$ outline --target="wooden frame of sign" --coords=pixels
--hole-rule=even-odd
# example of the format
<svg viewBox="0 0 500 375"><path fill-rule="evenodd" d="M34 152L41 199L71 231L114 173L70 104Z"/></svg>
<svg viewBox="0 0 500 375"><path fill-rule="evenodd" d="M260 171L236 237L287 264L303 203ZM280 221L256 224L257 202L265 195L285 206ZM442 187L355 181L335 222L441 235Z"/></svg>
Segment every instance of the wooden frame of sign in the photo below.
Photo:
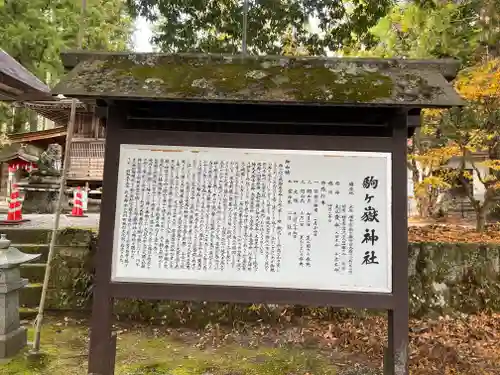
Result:
<svg viewBox="0 0 500 375"><path fill-rule="evenodd" d="M406 349L408 341L408 297L407 268L395 265L407 264L407 185L406 166L407 114L400 110L387 110L387 128L379 130L391 137L366 137L361 133L362 127L353 128L357 136L335 136L339 129L330 128L330 135L263 134L164 130L144 130L145 119L128 120L125 116L127 106L118 102L108 109L106 152L104 175L104 185L99 244L96 262L97 273L94 300L89 365L90 373L106 375L114 373L108 364L113 364L114 352L110 344L113 298L131 298L260 303L274 303L385 309L389 311L389 353L400 360L394 364L406 369ZM120 238L119 228L124 197L117 196L117 191L125 186L126 159L138 154L147 157L157 150L160 156L167 155L164 145L172 146L187 153L193 148L201 150L208 148L206 152L211 156L213 148L259 150L260 161L267 150L285 150L285 158L289 156L293 169L293 154L313 150L341 158L323 158L332 163L351 157L349 165L366 162L363 158L381 156L377 165L389 165L389 169L378 171L386 180L382 194L390 192L380 204L393 210L380 209L379 225L385 221L382 232L391 233L389 238L382 233L378 234L379 239L385 238L385 244L381 250L390 249L386 254L376 254L386 262L362 266L364 255L354 256L354 269L367 271L376 267L382 278L378 285L370 285L370 279L361 280L356 284L356 277L339 279L338 288L322 279L297 280L296 269L293 274L298 283L290 287L285 284L278 288L271 287L265 278L264 259L260 265L264 275L260 281L258 273L253 280L240 280L232 285L229 278L224 284L224 274L212 283L206 278L197 282L197 270L191 270L191 279L167 280L140 276L135 280L133 275L144 268L135 269L135 260L130 259L134 266L120 267L117 243ZM349 264L336 264L332 222L331 274L337 268L349 268ZM358 222L365 202L356 195L357 202L356 213ZM362 236L354 246L354 253L370 248L362 244ZM355 190L364 190L359 174L354 180ZM339 175L343 190L349 189L344 176ZM366 174L367 169L358 164L358 169L368 177L377 173ZM317 164L319 156L305 154ZM162 126L162 122L149 120L157 126ZM309 285L301 286L301 281L310 281ZM282 265L288 260L283 254ZM312 254L312 264L318 255ZM235 151L227 156L234 159ZM394 216L398 219L386 222ZM378 292L370 292L371 286ZM128 147L133 153L126 153ZM294 253L294 260L300 261ZM399 189L389 189L398 185ZM259 287L259 281L265 286Z"/></svg>
<svg viewBox="0 0 500 375"><path fill-rule="evenodd" d="M389 325L386 374L408 375L407 141L420 121L420 108L460 106L459 98L447 82L456 72L456 63L326 59L287 60L283 58L199 56L176 57L143 55L68 54L66 66L76 69L53 90L59 94L97 101L98 112L106 119L107 130L102 203L92 313L89 360L89 374L113 375L117 337L112 332L113 300L123 298L314 305L380 309L387 309ZM319 87L308 88L310 74L336 75L341 71L361 82L370 74L376 74L373 85L391 85L380 102L359 102L351 92L339 99L329 91L327 80L311 81ZM157 79L157 64L190 77L190 84L164 73ZM229 75L242 68L244 73L217 81L230 64ZM318 102L308 100L303 92L320 93ZM188 92L171 89L178 83ZM288 69L293 82L283 74ZM207 71L203 64L213 64ZM123 71L130 71L124 80Z"/></svg>

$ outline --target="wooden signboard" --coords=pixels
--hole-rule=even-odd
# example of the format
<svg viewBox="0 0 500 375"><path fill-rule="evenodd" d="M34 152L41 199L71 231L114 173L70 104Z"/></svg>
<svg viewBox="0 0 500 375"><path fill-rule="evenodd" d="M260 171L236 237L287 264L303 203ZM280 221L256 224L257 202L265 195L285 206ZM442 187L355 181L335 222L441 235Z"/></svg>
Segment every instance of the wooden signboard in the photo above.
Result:
<svg viewBox="0 0 500 375"><path fill-rule="evenodd" d="M306 304L388 309L392 328L389 348L396 358L400 358L398 375L405 374L408 330L407 268L394 266L407 263L406 127L405 116L395 113L393 138L336 137L211 133L167 131L145 131L123 128L118 108L110 108L100 238L100 250L97 257L98 275L93 314L99 318L92 327L90 363L92 373L113 374L111 367L102 367L114 357L111 340L111 298L137 298Z"/></svg>
<svg viewBox="0 0 500 375"><path fill-rule="evenodd" d="M54 89L55 93L97 102L97 112L106 115L106 137L103 191L92 317L89 363L89 374L113 375L116 337L112 332L112 300L126 298L338 306L387 310L389 323L386 374L408 375L407 139L419 125L420 108L460 106L461 102L448 81L457 73L456 63L388 60L218 56L206 55L104 54L74 53L63 57L66 66L76 69Z"/></svg>

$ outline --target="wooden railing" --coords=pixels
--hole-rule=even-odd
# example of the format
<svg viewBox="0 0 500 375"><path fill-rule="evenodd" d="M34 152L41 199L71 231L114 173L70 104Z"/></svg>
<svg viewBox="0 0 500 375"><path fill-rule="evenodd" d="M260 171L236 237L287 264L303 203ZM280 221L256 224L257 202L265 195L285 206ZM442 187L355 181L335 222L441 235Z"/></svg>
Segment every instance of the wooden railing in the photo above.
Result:
<svg viewBox="0 0 500 375"><path fill-rule="evenodd" d="M70 167L68 173L68 180L102 181L103 175L105 143L103 139L83 142L75 141L71 144L70 155Z"/></svg>

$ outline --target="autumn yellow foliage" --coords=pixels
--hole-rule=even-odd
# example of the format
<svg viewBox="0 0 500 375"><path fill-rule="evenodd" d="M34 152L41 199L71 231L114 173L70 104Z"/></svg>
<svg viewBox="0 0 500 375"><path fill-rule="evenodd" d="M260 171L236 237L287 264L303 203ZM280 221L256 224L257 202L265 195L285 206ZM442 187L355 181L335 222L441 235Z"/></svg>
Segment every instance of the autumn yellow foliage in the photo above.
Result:
<svg viewBox="0 0 500 375"><path fill-rule="evenodd" d="M436 204L440 193L452 187L450 183L451 178L446 178L452 176L455 171L445 167L446 163L453 157L462 154L460 149L456 144L451 144L447 146L430 148L426 150L420 150L416 153L408 156L412 171L418 170L419 177L418 181L414 181L414 191L419 211L422 216L432 215L436 208Z"/></svg>
<svg viewBox="0 0 500 375"><path fill-rule="evenodd" d="M463 162L455 172L457 178L453 179L447 178L454 173L450 170L443 181L433 178L422 181L425 185L421 187L421 194L435 191L436 186L442 189L446 189L448 183L460 180L469 198L476 213L477 225L477 230L483 230L488 211L494 205L495 199L500 193L500 160L498 160L500 135L500 58L490 58L463 70L459 73L454 84L456 90L466 101L466 105L460 109L456 108L448 110L426 110L424 114L425 125L433 132L441 134L444 138L452 141L455 146L442 149L438 146L436 150L431 150L427 156L424 152L421 158L428 164L438 165L451 156L460 156ZM471 185L462 182L472 179L472 173L464 168L468 164L477 177L474 183L481 183L484 187L484 196L479 199L474 193Z"/></svg>
<svg viewBox="0 0 500 375"><path fill-rule="evenodd" d="M500 100L500 58L496 58L481 63L464 70L458 75L455 84L455 88L464 99L477 102L484 103L493 101L498 103Z"/></svg>
<svg viewBox="0 0 500 375"><path fill-rule="evenodd" d="M288 29L283 37L282 54L285 56L308 56L309 54L306 48L298 42L296 38L292 29Z"/></svg>

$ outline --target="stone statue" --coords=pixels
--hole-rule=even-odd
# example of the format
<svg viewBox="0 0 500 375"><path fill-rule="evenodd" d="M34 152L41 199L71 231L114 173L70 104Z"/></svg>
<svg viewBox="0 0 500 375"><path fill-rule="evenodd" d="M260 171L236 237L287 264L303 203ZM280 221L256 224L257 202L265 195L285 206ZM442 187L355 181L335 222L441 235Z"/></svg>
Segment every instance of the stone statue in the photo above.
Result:
<svg viewBox="0 0 500 375"><path fill-rule="evenodd" d="M62 147L58 144L50 144L46 150L42 153L36 163L38 168L30 173L30 177L34 177L38 176L42 177L60 177L61 173L58 167L59 167L62 155Z"/></svg>
<svg viewBox="0 0 500 375"><path fill-rule="evenodd" d="M33 163L36 163L37 168L30 171L27 177L21 179L17 184L22 194L24 194L23 213L53 213L56 205L61 175L60 167L62 152L62 147L57 144L50 144L45 151L40 150L36 155L33 155Z"/></svg>

